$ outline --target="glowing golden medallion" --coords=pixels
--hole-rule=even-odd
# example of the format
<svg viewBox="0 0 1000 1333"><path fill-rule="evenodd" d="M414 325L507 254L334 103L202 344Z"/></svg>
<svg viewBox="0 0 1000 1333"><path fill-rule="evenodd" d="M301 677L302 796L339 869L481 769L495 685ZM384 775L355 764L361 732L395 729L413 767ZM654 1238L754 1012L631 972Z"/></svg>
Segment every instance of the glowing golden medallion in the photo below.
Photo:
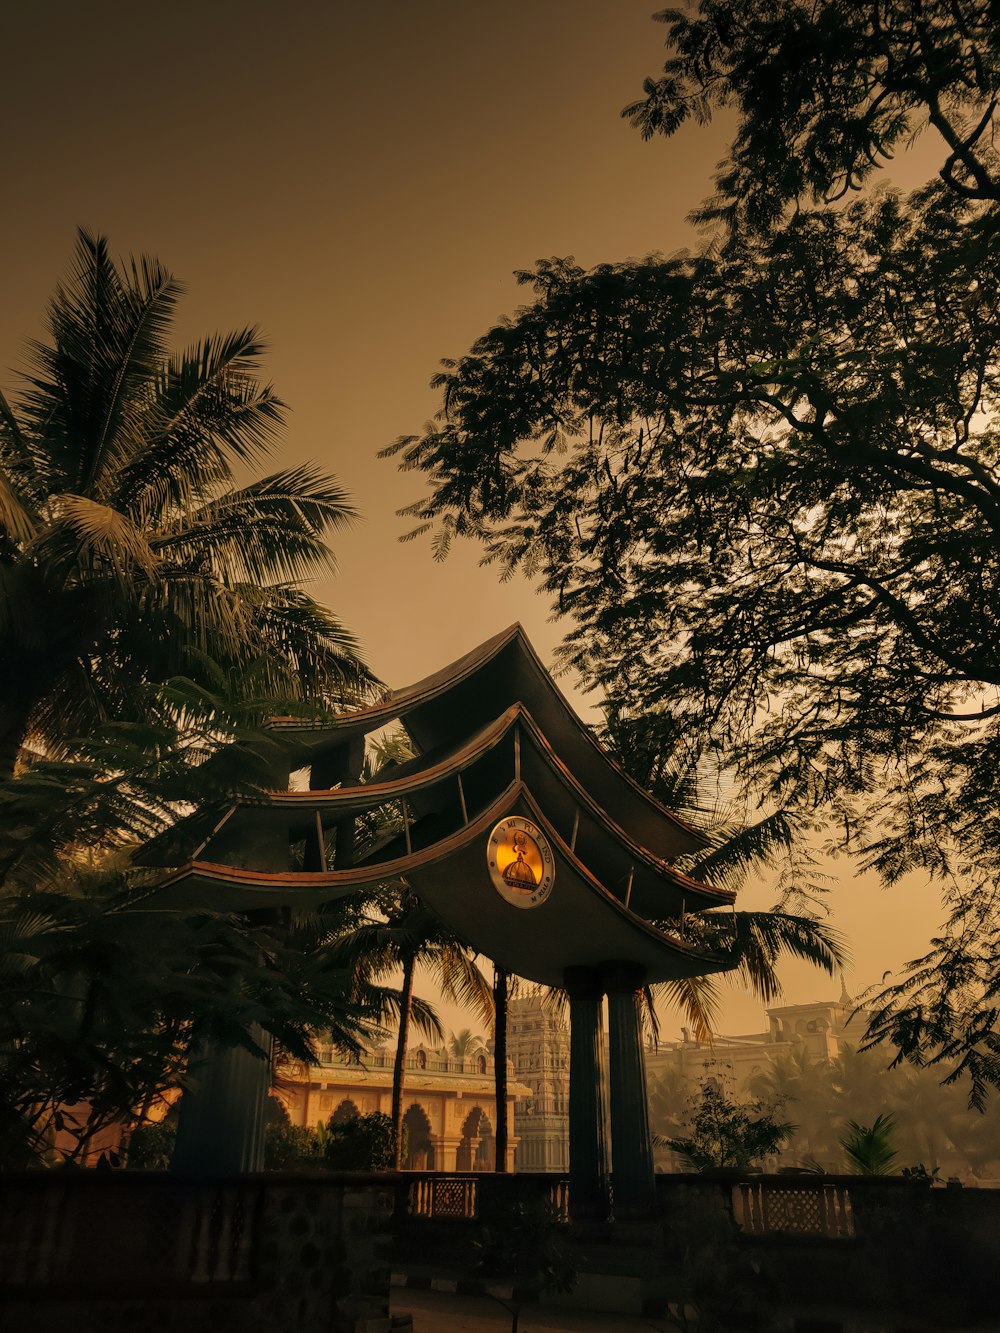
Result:
<svg viewBox="0 0 1000 1333"><path fill-rule="evenodd" d="M510 816L496 825L490 835L487 848L487 859L490 875L495 888L506 901L516 907L529 908L540 905L549 895L554 879L555 866L551 847L541 830L531 821L519 816Z"/></svg>

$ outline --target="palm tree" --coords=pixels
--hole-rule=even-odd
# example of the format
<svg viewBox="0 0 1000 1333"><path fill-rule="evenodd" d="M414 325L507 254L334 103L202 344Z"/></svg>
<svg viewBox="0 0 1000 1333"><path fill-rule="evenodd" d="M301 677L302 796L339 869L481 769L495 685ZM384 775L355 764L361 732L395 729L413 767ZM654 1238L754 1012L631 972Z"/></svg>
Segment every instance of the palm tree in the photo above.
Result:
<svg viewBox="0 0 1000 1333"><path fill-rule="evenodd" d="M482 1037L467 1028L463 1028L460 1032L451 1034L448 1043L449 1054L456 1059L464 1061L467 1056L478 1053L484 1049L484 1045Z"/></svg>
<svg viewBox="0 0 1000 1333"><path fill-rule="evenodd" d="M235 475L269 456L284 420L284 404L256 376L264 345L254 328L208 337L183 354L170 354L167 341L181 285L156 259L144 257L119 267L110 257L106 239L79 232L74 270L49 303L47 342L33 344L19 394L9 401L0 394L0 780L10 777L27 741L57 753L69 738L91 735L103 721L148 719L157 685L179 676L199 681L205 661L236 679L250 665L269 696L320 701L365 687L368 677L343 626L301 589L300 579L333 562L325 537L354 516L342 488L310 465L299 465L238 486Z"/></svg>
<svg viewBox="0 0 1000 1333"><path fill-rule="evenodd" d="M707 848L678 858L676 865L692 876L738 892L752 874L778 870L777 901L770 911L709 910L678 921L659 921L662 927L680 931L701 947L728 957L731 965L725 976L729 984L744 987L767 1004L782 995L777 965L782 956L808 960L832 976L848 959L843 939L811 905L827 886L803 837L798 814L786 809L773 810L750 822L728 792L732 785L724 771L687 743L686 733L678 733L667 710L651 710L638 716L608 702L603 741L631 775L668 808L676 812L708 838ZM650 988L646 1010L655 1035L655 999L678 1006L700 1039L710 1039L718 1003L718 980L711 975L666 982Z"/></svg>
<svg viewBox="0 0 1000 1333"><path fill-rule="evenodd" d="M494 962L493 1002L494 1018L494 1054L495 1132L495 1173L505 1173L507 1168L508 1142L507 1121L507 1042L508 1002L511 992L511 978L508 972Z"/></svg>
<svg viewBox="0 0 1000 1333"><path fill-rule="evenodd" d="M891 1100L901 1152L910 1164L923 1163L929 1168L944 1166L944 1160L949 1153L961 1153L960 1145L969 1125L981 1119L980 1112L970 1111L965 1093L957 1085L942 1085L936 1070L906 1064L887 1071L884 1077Z"/></svg>
<svg viewBox="0 0 1000 1333"><path fill-rule="evenodd" d="M830 1113L831 1086L829 1061L814 1061L805 1046L772 1056L767 1067L748 1079L748 1087L752 1095L774 1105L792 1104L791 1110L796 1122L795 1142L814 1158L819 1154L836 1156L838 1144L832 1133Z"/></svg>
<svg viewBox="0 0 1000 1333"><path fill-rule="evenodd" d="M868 1123L889 1109L892 1087L886 1076L885 1062L872 1052L858 1049L849 1043L843 1042L830 1070L835 1113L845 1118L851 1117Z"/></svg>
<svg viewBox="0 0 1000 1333"><path fill-rule="evenodd" d="M401 885L368 900L382 919L365 918L343 937L330 960L353 967L358 985L367 986L396 969L402 969L391 1110L397 1170L402 1162L402 1109L405 1081L405 1065L410 1025L415 1013L414 979L419 967L431 972L443 994L454 1002L468 1006L488 1023L493 1019L493 1001L490 988L469 950L446 931L437 917L424 907L412 892ZM427 1033L439 1039L444 1035L435 1016L432 1022L425 1016L420 1024Z"/></svg>
<svg viewBox="0 0 1000 1333"><path fill-rule="evenodd" d="M668 1138L680 1138L686 1121L686 1108L692 1089L688 1080L678 1068L669 1066L656 1073L649 1081L648 1095L650 1127L656 1140L662 1141Z"/></svg>
<svg viewBox="0 0 1000 1333"><path fill-rule="evenodd" d="M893 1116L889 1114L881 1114L869 1127L852 1120L848 1122L840 1142L849 1166L856 1173L862 1175L885 1175L890 1173L893 1164L898 1155L893 1146L895 1126Z"/></svg>

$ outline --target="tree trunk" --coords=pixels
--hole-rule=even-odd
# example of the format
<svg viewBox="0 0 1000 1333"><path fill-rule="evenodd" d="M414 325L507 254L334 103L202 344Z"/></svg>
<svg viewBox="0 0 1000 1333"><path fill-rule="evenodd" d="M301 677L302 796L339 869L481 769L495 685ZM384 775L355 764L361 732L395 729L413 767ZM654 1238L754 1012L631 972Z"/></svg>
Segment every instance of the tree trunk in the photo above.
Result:
<svg viewBox="0 0 1000 1333"><path fill-rule="evenodd" d="M494 994L495 1016L494 1046L495 1090L495 1112L496 1116L495 1139L496 1150L495 1170L498 1174L506 1172L508 1140L507 1123L507 1019L508 973L494 963Z"/></svg>
<svg viewBox="0 0 1000 1333"><path fill-rule="evenodd" d="M393 1075L392 1104L392 1124L394 1140L395 1170L401 1170L403 1141L402 1132L402 1105L409 1023L411 1015L415 961L412 955L405 959L403 967L403 983L401 996L399 1025Z"/></svg>

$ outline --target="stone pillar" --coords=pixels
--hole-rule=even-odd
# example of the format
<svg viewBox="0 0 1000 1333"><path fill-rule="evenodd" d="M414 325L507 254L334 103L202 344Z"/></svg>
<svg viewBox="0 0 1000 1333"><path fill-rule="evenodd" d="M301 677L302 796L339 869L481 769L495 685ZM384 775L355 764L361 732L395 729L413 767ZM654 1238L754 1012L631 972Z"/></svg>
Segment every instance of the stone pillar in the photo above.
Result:
<svg viewBox="0 0 1000 1333"><path fill-rule="evenodd" d="M570 1165L570 1214L573 1219L605 1220L609 1213L609 1188L603 1092L604 1068L604 1047L602 1017L602 985L597 969L573 966L564 971L564 984L569 996L570 1020L570 1088L569 1111Z"/></svg>
<svg viewBox="0 0 1000 1333"><path fill-rule="evenodd" d="M271 1079L271 1037L255 1024L249 1034L260 1047L260 1054L240 1046L208 1042L193 1059L190 1083L180 1102L177 1137L171 1160L171 1171L179 1174L220 1175L263 1170L264 1156L264 1122ZM279 819L244 819L223 830L229 840L224 863L267 871L288 871L290 860L287 826ZM268 783L272 789L287 789L289 777L289 760L277 742L260 755L269 772ZM262 909L250 918L275 920L275 914L287 909Z"/></svg>
<svg viewBox="0 0 1000 1333"><path fill-rule="evenodd" d="M458 1154L462 1139L454 1137L441 1135L432 1137L431 1141L434 1146L434 1170L439 1171L454 1172L458 1170Z"/></svg>
<svg viewBox="0 0 1000 1333"><path fill-rule="evenodd" d="M270 1037L255 1025L251 1034L267 1054L257 1054L240 1047L212 1044L207 1048L181 1101L176 1142L171 1161L171 1171L182 1174L207 1175L228 1175L261 1170L263 1166L264 1121L271 1076Z"/></svg>
<svg viewBox="0 0 1000 1333"><path fill-rule="evenodd" d="M644 1218L655 1214L656 1200L644 1057L641 1039L638 1008L640 991L646 972L640 965L616 964L602 969L602 979L608 995L610 1064L610 1095L614 1212L616 1218Z"/></svg>

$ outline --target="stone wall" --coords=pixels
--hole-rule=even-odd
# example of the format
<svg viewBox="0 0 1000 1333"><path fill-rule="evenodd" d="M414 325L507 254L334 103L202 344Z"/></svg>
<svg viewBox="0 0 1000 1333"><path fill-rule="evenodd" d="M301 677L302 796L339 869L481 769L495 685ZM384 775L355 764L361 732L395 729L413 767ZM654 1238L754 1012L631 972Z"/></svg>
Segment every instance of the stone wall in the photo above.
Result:
<svg viewBox="0 0 1000 1333"><path fill-rule="evenodd" d="M1000 1189L932 1187L900 1178L799 1175L745 1175L721 1172L657 1177L658 1216L645 1221L574 1225L565 1233L577 1254L578 1278L574 1295L553 1297L555 1302L664 1319L682 1305L707 1328L780 1329L792 1333L823 1329L823 1333L899 1333L904 1330L1000 1328ZM466 1280L476 1277L475 1232L482 1218L509 1210L516 1201L543 1200L564 1218L566 1179L561 1175L445 1176L407 1176L406 1205L398 1219L396 1260L403 1269Z"/></svg>
<svg viewBox="0 0 1000 1333"><path fill-rule="evenodd" d="M714 1316L718 1303L734 1305L730 1317L739 1320L759 1309L809 1312L831 1329L849 1327L853 1316L865 1315L873 1327L964 1328L1000 1316L1000 1290L994 1277L1000 1267L1000 1191L990 1189L932 1188L897 1177L795 1176L741 1177L721 1174L658 1177L663 1234L663 1262L657 1295L675 1301L679 1291L695 1293Z"/></svg>
<svg viewBox="0 0 1000 1333"><path fill-rule="evenodd" d="M9 1333L128 1333L147 1328L162 1333L272 1332L292 1328L297 1333L388 1333L390 1227L397 1185L394 1177L265 1174L205 1182L147 1173L40 1172L0 1175L0 1327Z"/></svg>

